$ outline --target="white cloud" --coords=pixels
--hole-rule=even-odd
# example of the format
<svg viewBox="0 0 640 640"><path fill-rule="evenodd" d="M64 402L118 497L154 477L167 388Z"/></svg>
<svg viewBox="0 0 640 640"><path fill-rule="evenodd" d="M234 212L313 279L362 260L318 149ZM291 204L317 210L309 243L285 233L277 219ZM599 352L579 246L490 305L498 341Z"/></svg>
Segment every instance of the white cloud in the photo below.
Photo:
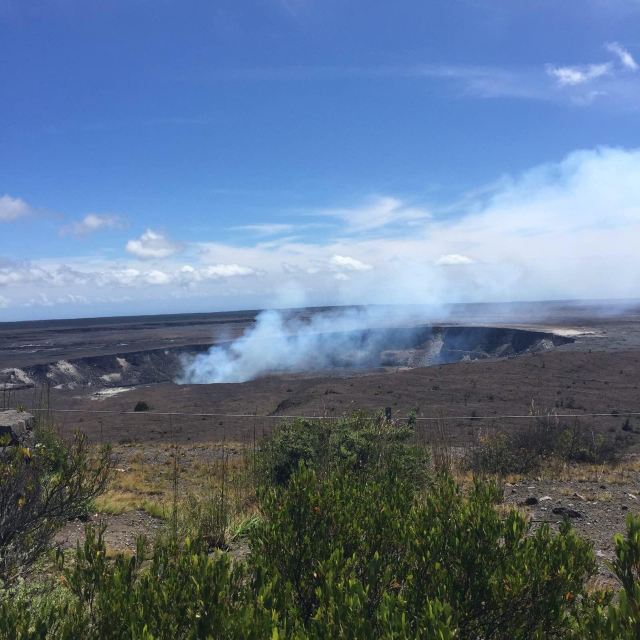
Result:
<svg viewBox="0 0 640 640"><path fill-rule="evenodd" d="M96 285L100 287L131 287L138 284L143 274L139 269L128 267L120 268L114 265L114 268L108 269L103 269L94 273Z"/></svg>
<svg viewBox="0 0 640 640"><path fill-rule="evenodd" d="M122 219L118 215L89 213L80 221L64 227L60 231L61 235L72 234L81 237L101 230L121 228L124 226Z"/></svg>
<svg viewBox="0 0 640 640"><path fill-rule="evenodd" d="M6 296L0 295L0 309L1 309L9 307L9 300L5 297Z"/></svg>
<svg viewBox="0 0 640 640"><path fill-rule="evenodd" d="M334 255L330 260L330 264L334 267L348 271L367 271L372 269L372 266L354 258L348 256Z"/></svg>
<svg viewBox="0 0 640 640"><path fill-rule="evenodd" d="M89 300L85 296L68 293L66 295L60 296L55 299L56 304L89 304Z"/></svg>
<svg viewBox="0 0 640 640"><path fill-rule="evenodd" d="M126 245L126 251L141 259L161 259L169 257L181 250L181 246L171 241L163 234L150 229L147 229L139 239L129 240Z"/></svg>
<svg viewBox="0 0 640 640"><path fill-rule="evenodd" d="M614 56L610 59L590 64L567 65L555 63L546 65L522 67L488 67L476 65L423 65L411 70L405 70L405 74L414 75L444 82L460 89L462 95L486 99L513 98L544 101L581 106L591 105L595 103L619 108L637 110L640 103L640 83L632 77L631 72L637 71L640 67L629 51L616 42L605 45L606 50Z"/></svg>
<svg viewBox="0 0 640 640"><path fill-rule="evenodd" d="M144 278L147 283L153 285L164 285L170 283L172 279L170 275L163 271L157 270L152 270L145 274Z"/></svg>
<svg viewBox="0 0 640 640"><path fill-rule="evenodd" d="M640 67L629 51L624 48L623 46L616 42L611 42L606 45L607 50L616 55L623 67L632 71L637 71Z"/></svg>
<svg viewBox="0 0 640 640"><path fill-rule="evenodd" d="M0 222L9 222L33 213L33 210L23 199L4 194L6 195L0 196Z"/></svg>
<svg viewBox="0 0 640 640"><path fill-rule="evenodd" d="M611 63L603 63L601 64L594 64L579 66L557 66L549 65L547 68L547 73L556 79L560 86L573 86L585 84L611 73Z"/></svg>
<svg viewBox="0 0 640 640"><path fill-rule="evenodd" d="M65 262L41 259L22 263L0 262L0 291L14 308L29 302L46 304L37 294L44 293L50 303L67 294L86 297L88 301L131 299L129 312L146 303L146 310L170 296L206 300L227 308L314 304L394 303L399 302L430 303L464 301L569 298L637 297L640 278L640 254L637 249L640 227L640 150L602 148L571 153L559 162L538 166L520 175L507 177L462 199L455 209L445 207L445 215L432 214L383 234L345 234L342 227L320 241L290 241L268 245L238 246L217 242L193 244L184 248L188 263L158 257L151 267L134 260L111 260L102 257L69 259ZM411 208L402 199L389 197L400 211ZM366 210L370 203L355 210Z"/></svg>
<svg viewBox="0 0 640 640"><path fill-rule="evenodd" d="M190 265L184 265L179 271L177 275L177 279L182 285L192 287L198 283L210 281L218 281L231 278L254 276L261 276L262 273L252 268L243 266L236 264L214 264L197 267Z"/></svg>
<svg viewBox="0 0 640 640"><path fill-rule="evenodd" d="M345 223L347 232L360 233L380 229L391 225L414 224L429 218L431 213L423 209L410 206L395 197L377 197L367 204L361 207L323 210L322 215L340 218Z"/></svg>
<svg viewBox="0 0 640 640"><path fill-rule="evenodd" d="M225 278L239 276L255 275L256 272L253 268L245 267L235 264L217 264L205 267L200 270L200 273L206 278Z"/></svg>
<svg viewBox="0 0 640 640"><path fill-rule="evenodd" d="M277 235L283 233L288 233L292 231L296 228L294 224L264 223L259 224L251 224L232 227L233 230L245 231L253 233L257 235L264 236Z"/></svg>
<svg viewBox="0 0 640 640"><path fill-rule="evenodd" d="M464 255L456 254L448 254L440 257L436 262L436 266L450 266L465 265L472 264L474 261L470 258Z"/></svg>

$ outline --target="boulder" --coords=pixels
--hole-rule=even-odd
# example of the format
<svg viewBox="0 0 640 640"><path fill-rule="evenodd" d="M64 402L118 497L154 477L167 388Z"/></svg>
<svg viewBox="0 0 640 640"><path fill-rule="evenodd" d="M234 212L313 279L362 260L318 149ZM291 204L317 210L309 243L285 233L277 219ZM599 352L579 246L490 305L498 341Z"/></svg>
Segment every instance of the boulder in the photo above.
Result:
<svg viewBox="0 0 640 640"><path fill-rule="evenodd" d="M582 513L574 509L567 507L560 506L552 509L553 514L562 516L566 518L582 518Z"/></svg>
<svg viewBox="0 0 640 640"><path fill-rule="evenodd" d="M31 446L34 437L33 430L35 422L34 416L26 412L13 410L8 410L4 411L0 411L0 446L7 445L21 445Z"/></svg>

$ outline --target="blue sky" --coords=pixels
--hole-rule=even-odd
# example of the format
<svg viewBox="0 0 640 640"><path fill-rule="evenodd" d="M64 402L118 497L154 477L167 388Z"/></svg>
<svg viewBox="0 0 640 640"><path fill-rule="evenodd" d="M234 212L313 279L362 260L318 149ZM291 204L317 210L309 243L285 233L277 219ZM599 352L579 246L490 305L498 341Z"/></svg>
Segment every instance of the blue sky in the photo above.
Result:
<svg viewBox="0 0 640 640"><path fill-rule="evenodd" d="M634 240L640 238L640 11L638 0L387 2L268 0L251 2L0 0L0 319L11 319L211 310L309 304L637 296L640 271Z"/></svg>

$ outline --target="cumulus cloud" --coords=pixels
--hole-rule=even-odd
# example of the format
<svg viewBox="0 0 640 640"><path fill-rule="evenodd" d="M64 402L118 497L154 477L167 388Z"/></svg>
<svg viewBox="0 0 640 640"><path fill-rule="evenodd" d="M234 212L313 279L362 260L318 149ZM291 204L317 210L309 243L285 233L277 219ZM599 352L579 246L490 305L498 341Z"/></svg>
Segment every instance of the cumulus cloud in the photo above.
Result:
<svg viewBox="0 0 640 640"><path fill-rule="evenodd" d="M152 270L145 274L145 280L148 284L157 285L163 285L167 284L171 282L171 276L167 273L163 271L157 270Z"/></svg>
<svg viewBox="0 0 640 640"><path fill-rule="evenodd" d="M606 45L607 50L608 50L619 58L620 63L626 68L632 71L637 71L639 67L638 64L630 52L617 42L611 42Z"/></svg>
<svg viewBox="0 0 640 640"><path fill-rule="evenodd" d="M60 231L61 235L74 235L78 237L82 237L96 232L102 230L122 228L124 225L123 221L119 216L110 214L101 214L89 213L81 220L70 225L63 227Z"/></svg>
<svg viewBox="0 0 640 640"><path fill-rule="evenodd" d="M348 271L367 271L373 268L372 266L354 258L348 256L334 255L330 260L330 264L336 268Z"/></svg>
<svg viewBox="0 0 640 640"><path fill-rule="evenodd" d="M69 290L67 296L78 296L76 303L82 299L95 299L96 290L105 290L140 289L147 293L153 288L216 282L228 279L251 276L260 277L263 273L255 269L235 264L202 265L194 268L190 265L163 264L161 268L146 269L124 264L105 262L77 268L62 264L34 263L27 262L17 263L7 262L0 267L0 287L7 289L13 288L16 293L32 290L38 291L44 289L49 291L57 287ZM32 305L37 303L38 297L32 297Z"/></svg>
<svg viewBox="0 0 640 640"><path fill-rule="evenodd" d="M1 196L0 197L0 222L9 222L28 215L32 213L33 211L32 207L26 203L23 199L6 194Z"/></svg>
<svg viewBox="0 0 640 640"><path fill-rule="evenodd" d="M215 281L223 279L247 276L260 276L260 272L252 268L243 266L236 264L214 264L196 268L190 265L184 265L179 272L179 281L184 285L190 286L201 282L210 281Z"/></svg>
<svg viewBox="0 0 640 640"><path fill-rule="evenodd" d="M167 258L175 254L181 249L180 245L171 241L163 233L148 229L137 239L129 240L126 245L126 251L140 259L160 259Z"/></svg>
<svg viewBox="0 0 640 640"><path fill-rule="evenodd" d="M63 264L55 264L24 262L17 263L7 262L0 266L0 286L28 285L45 286L66 286L83 285L87 283L87 276L81 272Z"/></svg>

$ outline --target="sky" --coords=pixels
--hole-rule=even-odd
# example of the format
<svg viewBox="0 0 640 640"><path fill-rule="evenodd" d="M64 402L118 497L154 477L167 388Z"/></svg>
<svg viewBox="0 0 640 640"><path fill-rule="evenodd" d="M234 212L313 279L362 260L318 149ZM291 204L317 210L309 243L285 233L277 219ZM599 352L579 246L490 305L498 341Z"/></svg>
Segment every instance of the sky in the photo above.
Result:
<svg viewBox="0 0 640 640"><path fill-rule="evenodd" d="M191 312L333 304L414 303L640 297L640 0L489 1L223 0L0 0L0 320Z"/></svg>

